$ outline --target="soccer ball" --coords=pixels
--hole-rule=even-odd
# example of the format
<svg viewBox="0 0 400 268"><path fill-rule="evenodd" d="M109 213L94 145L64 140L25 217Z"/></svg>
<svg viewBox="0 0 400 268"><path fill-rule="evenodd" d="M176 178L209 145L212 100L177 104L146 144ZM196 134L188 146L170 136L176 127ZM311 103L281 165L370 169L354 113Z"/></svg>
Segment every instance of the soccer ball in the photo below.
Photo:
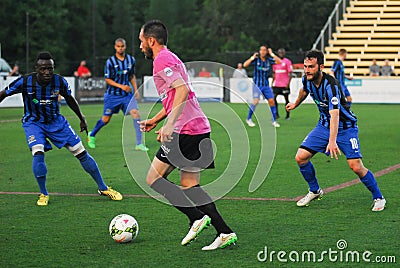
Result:
<svg viewBox="0 0 400 268"><path fill-rule="evenodd" d="M113 218L110 223L109 228L109 232L111 236L114 240L115 241L119 243L126 243L130 242L135 239L139 231L139 226L135 218L130 215L126 214L120 214Z"/></svg>

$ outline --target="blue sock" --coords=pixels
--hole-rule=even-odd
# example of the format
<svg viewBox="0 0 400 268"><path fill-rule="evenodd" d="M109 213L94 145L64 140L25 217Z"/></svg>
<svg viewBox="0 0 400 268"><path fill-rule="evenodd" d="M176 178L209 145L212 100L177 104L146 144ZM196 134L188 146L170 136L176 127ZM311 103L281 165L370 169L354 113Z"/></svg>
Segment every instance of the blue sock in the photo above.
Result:
<svg viewBox="0 0 400 268"><path fill-rule="evenodd" d="M86 151L86 152L82 157L78 158L82 166L86 172L90 174L97 184L98 185L98 189L103 191L108 189L107 185L104 182L99 169L96 162L90 154Z"/></svg>
<svg viewBox="0 0 400 268"><path fill-rule="evenodd" d="M102 120L101 118L100 120L98 120L90 135L93 137L95 137L95 136L100 129L104 126L106 125Z"/></svg>
<svg viewBox="0 0 400 268"><path fill-rule="evenodd" d="M313 165L311 161L309 161L309 162L303 165L299 165L300 171L305 179L309 185L309 187L310 191L315 192L319 190L317 189L320 189L317 179L315 175L315 170Z"/></svg>
<svg viewBox="0 0 400 268"><path fill-rule="evenodd" d="M140 130L140 126L138 122L140 121L140 118L134 118L133 121L134 126L136 133L136 141L137 145L141 144L142 142L142 132Z"/></svg>
<svg viewBox="0 0 400 268"><path fill-rule="evenodd" d="M49 195L46 187L46 178L47 170L46 165L44 161L44 154L36 154L33 156L32 165L32 169L40 189L40 192L45 195Z"/></svg>
<svg viewBox="0 0 400 268"><path fill-rule="evenodd" d="M276 106L270 106L271 111L272 115L273 122L277 121L276 120L277 109Z"/></svg>
<svg viewBox="0 0 400 268"><path fill-rule="evenodd" d="M375 178L371 171L369 169L367 173L363 178L360 178L361 182L365 185L372 194L373 198L374 199L378 198L382 198L382 195L379 188Z"/></svg>
<svg viewBox="0 0 400 268"><path fill-rule="evenodd" d="M247 118L247 120L250 120L251 119L256 107L256 105L252 104L251 103L249 110Z"/></svg>

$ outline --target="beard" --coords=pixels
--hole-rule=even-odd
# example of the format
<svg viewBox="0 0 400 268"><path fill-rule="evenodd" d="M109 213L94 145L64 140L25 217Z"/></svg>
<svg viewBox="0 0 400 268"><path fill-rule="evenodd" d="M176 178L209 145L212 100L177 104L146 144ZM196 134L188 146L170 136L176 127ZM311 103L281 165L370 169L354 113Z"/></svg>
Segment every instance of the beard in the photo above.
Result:
<svg viewBox="0 0 400 268"><path fill-rule="evenodd" d="M153 58L153 54L154 56L152 49L148 47L143 51L143 52L146 59L150 59L151 61Z"/></svg>

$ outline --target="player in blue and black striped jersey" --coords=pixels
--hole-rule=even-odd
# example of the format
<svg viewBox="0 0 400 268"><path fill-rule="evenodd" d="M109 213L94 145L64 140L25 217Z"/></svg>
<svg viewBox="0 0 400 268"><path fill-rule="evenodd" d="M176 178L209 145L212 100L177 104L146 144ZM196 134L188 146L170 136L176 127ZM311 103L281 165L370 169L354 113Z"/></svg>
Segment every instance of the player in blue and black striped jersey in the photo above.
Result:
<svg viewBox="0 0 400 268"><path fill-rule="evenodd" d="M260 95L263 94L264 98L268 100L272 115L272 124L276 127L280 126L276 121L277 110L275 105L274 96L273 92L269 85L269 80L268 82L269 75L272 70L272 65L276 63L279 64L281 61L279 57L277 57L267 45L261 45L259 51L259 53L255 53L247 60L243 63L243 67L247 67L251 65L254 66L253 81L253 102L250 106L246 122L250 127L256 126L252 120L252 116L256 107L259 103Z"/></svg>
<svg viewBox="0 0 400 268"><path fill-rule="evenodd" d="M351 80L353 80L353 78L354 77L345 75L345 70L344 72L345 67L343 63L347 56L347 52L346 49L340 49L338 59L335 60L333 66L331 67L330 74L336 78L339 82L342 88L342 90L349 106L351 106L352 102L352 98L350 93L346 85L345 86L345 81L346 79Z"/></svg>
<svg viewBox="0 0 400 268"><path fill-rule="evenodd" d="M136 144L135 149L141 151L148 151L148 149L142 142L142 134L138 122L141 121L136 98L139 98L139 94L137 88L135 76L135 58L130 55L125 53L126 47L126 41L121 38L117 38L114 46L116 53L107 60L104 70L104 76L107 84L107 88L104 97L104 105L103 116L98 121L93 129L89 134L88 139L88 145L91 149L96 147L96 135L100 129L109 123L113 114L118 113L121 109L125 115L130 114L133 119L133 123L136 133ZM132 87L135 93L132 95Z"/></svg>
<svg viewBox="0 0 400 268"><path fill-rule="evenodd" d="M80 120L80 131L87 131L87 124L84 116L81 112L78 104L73 96L66 80L62 77L54 73L54 60L49 52L40 52L35 63L36 72L21 77L15 80L2 91L0 93L0 103L7 97L18 93L22 93L24 105L24 115L22 119L22 126L25 132L27 142L33 156L32 165L33 172L39 186L41 193L36 205L47 206L49 199L46 183L47 168L44 159L44 153L52 149L50 141L58 148L65 147L79 160L84 170L90 174L97 184L99 194L108 196L114 200L122 200L122 195L105 184L96 162L92 157L85 149L79 137L64 117L60 113L58 99L59 95L63 96L67 104L74 112Z"/></svg>
<svg viewBox="0 0 400 268"><path fill-rule="evenodd" d="M356 117L347 104L344 94L338 81L333 77L322 72L324 65L324 57L323 53L317 50L312 50L306 53L304 61L304 67L305 75L303 78L303 88L300 89L299 95L295 103L290 103L285 107L288 111L296 108L310 95L318 107L320 113L320 117L317 126L308 135L304 140L297 152L296 157L296 161L304 178L307 182L309 186L309 193L297 202L297 206L307 206L313 200L322 197L323 192L318 183L313 165L310 159L318 152L324 153L334 158L338 158L342 151L346 156L349 167L357 174L361 181L368 189L371 193L374 201L372 211L380 211L384 209L386 202L381 193L374 176L371 171L364 167L360 150L359 143L357 121Z"/></svg>

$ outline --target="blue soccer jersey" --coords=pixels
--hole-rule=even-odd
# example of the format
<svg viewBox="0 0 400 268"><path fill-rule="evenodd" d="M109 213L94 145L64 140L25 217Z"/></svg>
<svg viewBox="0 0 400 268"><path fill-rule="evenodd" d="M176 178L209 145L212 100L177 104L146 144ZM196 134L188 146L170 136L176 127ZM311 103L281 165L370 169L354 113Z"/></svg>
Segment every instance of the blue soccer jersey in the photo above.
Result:
<svg viewBox="0 0 400 268"><path fill-rule="evenodd" d="M59 95L64 96L71 95L71 91L67 82L64 78L56 74L53 75L52 81L45 86L40 85L37 79L37 73L33 73L21 77L13 81L6 89L6 95L10 96L18 93L22 93L24 105L24 115L22 121L25 122L31 121L43 123L50 123L56 120L60 114L58 98Z"/></svg>
<svg viewBox="0 0 400 268"><path fill-rule="evenodd" d="M357 119L354 113L350 109L343 93L341 87L336 79L329 75L323 72L323 77L320 86L316 88L312 81L307 81L306 76L302 78L303 85L303 89L309 94L317 105L320 113L319 123L324 127L329 128L330 124L330 119L331 117L329 111L335 109L340 109L339 124L339 129L345 129L357 126Z"/></svg>
<svg viewBox="0 0 400 268"><path fill-rule="evenodd" d="M116 82L123 85L129 85L130 79L135 73L135 58L128 54L126 54L123 61L120 60L114 55L107 60L104 70L104 77L111 79ZM107 84L107 93L111 95L124 96L131 94L118 88Z"/></svg>
<svg viewBox="0 0 400 268"><path fill-rule="evenodd" d="M340 85L345 85L345 74L344 70L345 68L343 63L341 60L337 59L338 60L335 60L333 65L331 69L333 72L335 76L335 78L339 81Z"/></svg>
<svg viewBox="0 0 400 268"><path fill-rule="evenodd" d="M251 65L254 66L253 81L256 86L260 88L265 86L269 86L269 83L268 78L269 74L272 69L272 65L275 64L275 60L271 57L267 57L265 61L258 57L252 61Z"/></svg>

